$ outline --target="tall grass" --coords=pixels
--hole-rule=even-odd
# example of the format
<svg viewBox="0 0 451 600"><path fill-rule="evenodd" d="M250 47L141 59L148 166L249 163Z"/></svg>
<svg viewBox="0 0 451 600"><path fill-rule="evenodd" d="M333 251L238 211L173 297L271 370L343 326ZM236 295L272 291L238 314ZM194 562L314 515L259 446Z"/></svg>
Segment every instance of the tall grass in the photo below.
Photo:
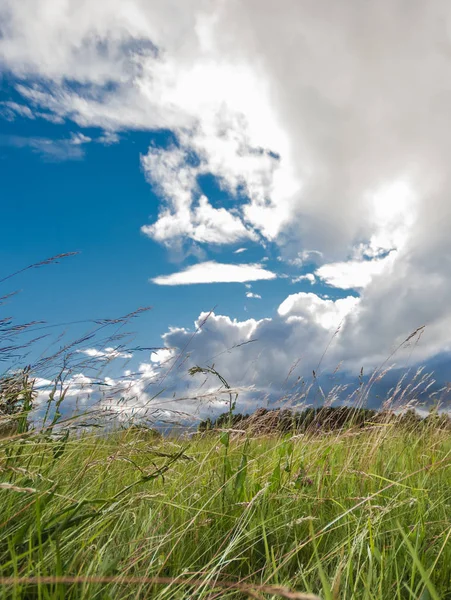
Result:
<svg viewBox="0 0 451 600"><path fill-rule="evenodd" d="M87 433L66 441L64 451L56 456L55 443L39 436L2 440L1 449L0 597L7 598L209 598L282 597L265 585L293 591L318 595L324 599L451 598L451 439L448 433L436 428L407 431L393 424L326 435L245 437L217 431L187 440L154 437L136 428L101 436Z"/></svg>

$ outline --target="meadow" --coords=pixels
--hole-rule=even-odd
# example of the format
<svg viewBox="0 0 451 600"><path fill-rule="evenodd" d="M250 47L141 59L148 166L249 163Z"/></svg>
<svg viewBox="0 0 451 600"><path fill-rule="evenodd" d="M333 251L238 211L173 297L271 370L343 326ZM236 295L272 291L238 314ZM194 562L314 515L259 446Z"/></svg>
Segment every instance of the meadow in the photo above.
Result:
<svg viewBox="0 0 451 600"><path fill-rule="evenodd" d="M153 598L164 599L262 598L385 599L451 599L451 434L439 427L406 428L393 423L362 427L335 432L253 436L224 429L187 437L164 438L137 427L102 434L85 433L66 438L26 432L1 439L0 597L17 599L40 598Z"/></svg>

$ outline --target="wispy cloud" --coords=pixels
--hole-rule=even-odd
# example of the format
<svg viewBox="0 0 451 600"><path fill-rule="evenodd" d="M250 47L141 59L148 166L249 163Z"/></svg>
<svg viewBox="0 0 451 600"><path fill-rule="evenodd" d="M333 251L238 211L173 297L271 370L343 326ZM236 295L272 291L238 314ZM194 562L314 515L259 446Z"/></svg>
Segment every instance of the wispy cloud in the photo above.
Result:
<svg viewBox="0 0 451 600"><path fill-rule="evenodd" d="M263 268L258 264L241 264L237 265L231 264L218 263L214 261L210 261L194 265L182 271L168 275L156 277L150 280L157 285L185 285L207 283L222 283L237 282L241 283L249 281L268 280L276 278L276 274Z"/></svg>
<svg viewBox="0 0 451 600"><path fill-rule="evenodd" d="M234 254L239 254L244 252L247 251L247 248L241 247L234 251Z"/></svg>
<svg viewBox="0 0 451 600"><path fill-rule="evenodd" d="M305 250L300 252L293 258L287 258L279 257L278 260L285 262L293 266L300 267L310 263L318 263L322 259L323 255L320 251L314 250Z"/></svg>
<svg viewBox="0 0 451 600"><path fill-rule="evenodd" d="M70 140L69 140L72 145L80 145L88 143L92 141L92 138L89 137L80 132L76 132L78 133L72 133L71 136Z"/></svg>
<svg viewBox="0 0 451 600"><path fill-rule="evenodd" d="M111 145L119 142L120 138L117 134L113 132L105 131L102 135L92 138L80 132L73 132L69 138L61 139L57 139L41 137L30 137L10 135L0 135L0 145L21 148L29 148L34 152L41 155L44 159L52 161L78 160L84 157L85 151L85 146L90 143L97 143L105 145ZM25 106L17 105L20 109L23 115L31 118L27 111L30 110Z"/></svg>
<svg viewBox="0 0 451 600"><path fill-rule="evenodd" d="M24 117L32 120L36 118L35 112L31 110L29 106L15 102L11 101L4 101L0 103L0 115L9 120L14 120L16 116Z"/></svg>
<svg viewBox="0 0 451 600"><path fill-rule="evenodd" d="M114 132L110 131L105 131L102 135L95 139L96 142L101 143L108 146L109 145L115 144L119 142L120 138L118 134Z"/></svg>
<svg viewBox="0 0 451 600"><path fill-rule="evenodd" d="M311 273L307 273L309 274L302 275L294 278L292 278L291 282L293 283L297 283L303 281L308 281L312 284L314 284L316 280L315 275Z"/></svg>
<svg viewBox="0 0 451 600"><path fill-rule="evenodd" d="M261 295L251 292L247 292L246 295L247 298L260 299L262 298Z"/></svg>
<svg viewBox="0 0 451 600"><path fill-rule="evenodd" d="M54 139L39 137L26 137L10 135L0 135L0 145L18 148L28 148L32 151L40 155L45 159L51 161L78 160L84 157L84 145L91 142L91 138L79 133L73 135L68 139Z"/></svg>

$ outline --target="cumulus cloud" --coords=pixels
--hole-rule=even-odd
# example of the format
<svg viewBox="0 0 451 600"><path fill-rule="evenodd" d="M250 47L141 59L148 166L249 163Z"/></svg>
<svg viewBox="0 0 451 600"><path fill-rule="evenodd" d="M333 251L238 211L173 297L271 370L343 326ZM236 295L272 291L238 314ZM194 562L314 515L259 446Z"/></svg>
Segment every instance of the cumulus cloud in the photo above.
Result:
<svg viewBox="0 0 451 600"><path fill-rule="evenodd" d="M190 366L197 365L205 366L214 363L216 370L232 385L242 388L241 397L246 409L251 409L257 403L261 405L268 399L280 398L288 390L295 395L294 386L299 379L311 377L312 369L317 369L323 353L328 347L328 352L322 360L324 370L332 371L340 361L337 351L341 330L337 332L339 325L344 323L358 304L358 299L350 297L335 301L323 299L314 294L296 294L286 298L272 318L239 320L213 313L201 313L193 328L173 328L162 336L164 344L171 347L174 355L183 357L183 369L172 373L171 383L184 389L185 381L184 375ZM355 374L361 368L358 362L352 368ZM213 385L215 381L209 380L206 384Z"/></svg>
<svg viewBox="0 0 451 600"><path fill-rule="evenodd" d="M98 387L95 380L82 372L75 373L65 379L61 388L61 383L55 387L55 380L46 379L38 376L34 381L34 389L37 395L35 401L38 410L42 408L51 398L50 394L54 391L55 395L53 401L57 400L64 389L64 398L70 401L69 408L73 410L73 403L85 404L89 401L92 394L98 392ZM61 407L64 411L65 404Z"/></svg>
<svg viewBox="0 0 451 600"><path fill-rule="evenodd" d="M149 362L142 362L136 371L125 371L123 376L94 378L78 372L64 383L69 387L68 398L84 407L106 409L120 419L144 416L154 420L180 420L202 417L212 411L216 414L225 410L229 391L213 374L190 377L188 373L190 367L212 365L232 387L232 391L239 394L237 411L248 412L258 406L271 404L279 400L303 407L326 397L329 401L343 401L359 388L358 375L362 366L368 379L367 367L376 361L383 362L391 350L386 346L381 357L379 348L374 349L369 363L368 355L359 355L346 342L346 328L359 308L360 299L350 296L336 300L322 298L312 292L289 295L279 306L272 318L239 320L213 313L201 313L192 328L172 327L162 336L164 347L152 352ZM400 349L396 357L391 357L387 367L396 363L400 366L417 351L417 335L412 338L412 345ZM39 404L44 403L53 384L50 380L39 381ZM395 372L389 383L377 391L385 393L400 379ZM373 394L370 399L372 407L380 402ZM411 399L419 396L421 385Z"/></svg>
<svg viewBox="0 0 451 600"><path fill-rule="evenodd" d="M359 298L351 296L333 301L328 299L323 299L315 294L302 292L287 297L278 308L278 314L289 319L295 319L308 320L328 330L338 327L344 319L360 301Z"/></svg>
<svg viewBox="0 0 451 600"><path fill-rule="evenodd" d="M193 159L187 151L181 148L173 147L164 151L154 148L149 149L148 154L141 159L142 165L147 177L156 188L165 201L161 208L158 220L154 224L141 227L144 234L160 242L171 243L180 238L188 237L197 242L220 244L233 243L244 238L256 239L255 233L247 229L240 218L223 208L214 208L206 197L200 193L196 178L206 170L202 163L192 164Z"/></svg>
<svg viewBox="0 0 451 600"><path fill-rule="evenodd" d="M218 263L214 261L209 261L191 266L182 271L168 275L160 276L151 279L152 282L159 285L184 285L206 283L244 282L248 281L267 280L273 279L277 276L272 272L263 268L258 264L230 264Z"/></svg>
<svg viewBox="0 0 451 600"><path fill-rule="evenodd" d="M406 70L404 56L418 52L416 41L406 34L404 46L399 47L398 28L405 16L398 3L358 12L348 6L333 10L334 20L307 2L284 1L275 13L271 3L244 2L238 12L233 4L212 5L201 1L187 2L174 19L171 9L158 2L149 6L138 0L120 4L101 2L92 14L82 2L72 6L60 4L60 11L35 11L32 6L6 2L3 14L6 34L2 38L1 52L7 65L18 73L44 76L52 85L19 88L28 100L61 116L74 117L79 123L114 127L169 127L177 131L185 145L203 157L211 171L222 178L232 192L243 184L250 200L241 210L245 219L264 236L274 240L299 217L304 239L313 238L333 254L360 235L371 235L373 212L362 199L382 181L388 183L410 171L416 156L406 152L415 134L429 135L417 126L405 142L397 132L413 110L405 114L403 101L415 95L417 105L426 99L408 91L418 80L416 69L428 77L428 99L443 80L437 76L444 67L436 50L424 46L426 60ZM416 8L410 18L433 26L436 8ZM85 83L81 92L64 84L65 78ZM264 42L269 34L278 41L269 52ZM390 77L403 83L402 87L383 87ZM343 131L344 114L352 114L349 130ZM45 41L35 48L42 29L47 32ZM243 15L251 20L253 28L243 27ZM385 14L390 14L391 29L385 30ZM292 37L284 35L288 22L294 30ZM298 61L286 60L294 52L301 57ZM375 102L373 90L385 89ZM380 136L380 121L388 126ZM358 36L361 24L368 35ZM346 79L335 75L341 72L347 73ZM234 46L228 43L233 30ZM375 44L379 52L368 53ZM333 40L334 52L328 51Z"/></svg>
<svg viewBox="0 0 451 600"><path fill-rule="evenodd" d="M314 294L301 294L290 295L280 306L273 318L240 320L212 313L201 313L193 328L173 328L163 336L164 344L171 347L171 356L177 358L180 369L170 371L170 376L164 380L169 389L174 389L174 396L194 397L201 392L186 374L190 366L214 364L217 371L235 388L240 388L240 405L237 410L247 411L261 405L278 400L304 404L323 399L322 393L330 393L330 400L343 400L358 389L358 374L363 366L367 380L374 366L384 364L387 371L394 366L405 367L410 359L418 358L424 350L418 344L418 334L412 337L410 345L401 346L395 356L390 356L391 349L389 345L375 347L368 355L359 355L346 342L346 329L359 307L359 299L351 296L337 300L324 299ZM394 371L389 383L382 383L378 393L388 393L390 387L398 382L400 375ZM219 385L215 378L201 378L207 390L217 389ZM313 369L320 378L322 391L311 387ZM373 396L371 400L372 406L382 402ZM205 411L206 407L201 400L200 411ZM183 405L189 412L190 400ZM338 385L334 374L339 370ZM345 387L339 390L340 381Z"/></svg>
<svg viewBox="0 0 451 600"><path fill-rule="evenodd" d="M247 292L246 295L247 298L260 299L262 298L261 295L255 293L249 292Z"/></svg>
<svg viewBox="0 0 451 600"><path fill-rule="evenodd" d="M174 352L173 349L167 348L160 348L152 353L150 358L151 362L159 364L165 364L171 360L174 356Z"/></svg>

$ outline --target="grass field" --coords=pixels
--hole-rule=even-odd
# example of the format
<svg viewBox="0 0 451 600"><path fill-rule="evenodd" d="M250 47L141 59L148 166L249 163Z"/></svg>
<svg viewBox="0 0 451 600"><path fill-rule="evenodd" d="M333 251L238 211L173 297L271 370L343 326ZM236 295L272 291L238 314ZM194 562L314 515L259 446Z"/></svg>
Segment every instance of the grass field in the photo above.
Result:
<svg viewBox="0 0 451 600"><path fill-rule="evenodd" d="M451 435L447 432L427 427L409 431L395 425L379 425L367 429L326 434L249 437L224 431L215 431L185 439L158 438L137 429L103 435L91 434L57 440L37 434L0 440L0 569L2 598L100 598L212 599L217 598L307 598L310 594L325 599L451 599Z"/></svg>

